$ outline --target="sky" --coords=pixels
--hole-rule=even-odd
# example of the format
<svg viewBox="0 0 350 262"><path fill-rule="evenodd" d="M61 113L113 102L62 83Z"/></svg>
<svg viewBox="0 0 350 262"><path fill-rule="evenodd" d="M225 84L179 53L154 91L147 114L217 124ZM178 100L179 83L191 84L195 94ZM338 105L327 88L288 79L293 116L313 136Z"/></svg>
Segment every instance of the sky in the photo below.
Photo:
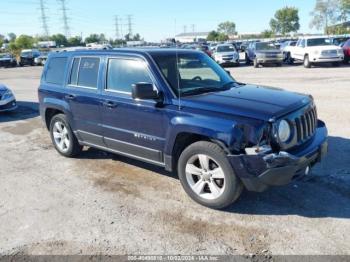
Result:
<svg viewBox="0 0 350 262"><path fill-rule="evenodd" d="M232 21L236 23L236 31L243 33L250 32L254 33L269 29L269 22L277 9L287 6L293 6L299 9L301 28L300 32L309 33L315 33L314 29L309 29L310 14L317 0L251 0L247 1L235 0L172 0L95 0L66 0L67 13L69 18L70 36L81 35L85 37L92 33L103 33L108 37L114 38L116 34L115 25L115 15L120 16L123 32L127 34L127 15L132 15L133 32L138 33L148 41L159 41L171 37L184 31L184 26L187 26L187 32L191 32L194 24L196 31L208 31L215 30L220 22L227 21ZM16 35L24 34L39 35L43 34L39 0L1 0L0 11L0 34L5 35L13 31ZM44 0L46 9L45 10L48 21L49 30L50 34L63 33L63 27L61 6L58 0Z"/></svg>

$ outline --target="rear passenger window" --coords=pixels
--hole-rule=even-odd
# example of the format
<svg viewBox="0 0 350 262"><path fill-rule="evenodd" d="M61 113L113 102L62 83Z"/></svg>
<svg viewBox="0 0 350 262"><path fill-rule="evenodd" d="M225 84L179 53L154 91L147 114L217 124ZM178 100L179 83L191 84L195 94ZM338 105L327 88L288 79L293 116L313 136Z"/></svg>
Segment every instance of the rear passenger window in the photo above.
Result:
<svg viewBox="0 0 350 262"><path fill-rule="evenodd" d="M109 59L108 65L107 82L107 90L110 90L120 92L131 93L132 85L138 83L153 83L152 79L151 79L145 63L141 60L123 59Z"/></svg>
<svg viewBox="0 0 350 262"><path fill-rule="evenodd" d="M98 58L91 57L87 58L81 57L83 58L74 58L71 72L69 84L75 86L91 88L97 88L98 76L100 61L100 59Z"/></svg>
<svg viewBox="0 0 350 262"><path fill-rule="evenodd" d="M60 85L63 85L64 81L64 75L67 63L67 58L61 58L54 58L50 59L46 73L45 77L45 81L48 83Z"/></svg>

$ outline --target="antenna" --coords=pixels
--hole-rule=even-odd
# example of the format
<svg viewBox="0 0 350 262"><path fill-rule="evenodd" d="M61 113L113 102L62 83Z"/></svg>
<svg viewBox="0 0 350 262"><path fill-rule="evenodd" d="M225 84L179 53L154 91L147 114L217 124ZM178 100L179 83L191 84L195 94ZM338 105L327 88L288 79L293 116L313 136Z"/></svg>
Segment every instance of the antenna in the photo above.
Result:
<svg viewBox="0 0 350 262"><path fill-rule="evenodd" d="M177 82L178 98L178 106L179 112L181 109L181 96L180 83L179 66L178 67L179 63L178 48L176 43L176 52L175 50L176 56L176 70ZM175 18L175 40L176 42L177 28L177 22Z"/></svg>
<svg viewBox="0 0 350 262"><path fill-rule="evenodd" d="M41 13L42 29L43 27L45 37L48 39L49 35L49 31L47 21L47 17L45 12L46 8L43 0L40 0L40 9Z"/></svg>

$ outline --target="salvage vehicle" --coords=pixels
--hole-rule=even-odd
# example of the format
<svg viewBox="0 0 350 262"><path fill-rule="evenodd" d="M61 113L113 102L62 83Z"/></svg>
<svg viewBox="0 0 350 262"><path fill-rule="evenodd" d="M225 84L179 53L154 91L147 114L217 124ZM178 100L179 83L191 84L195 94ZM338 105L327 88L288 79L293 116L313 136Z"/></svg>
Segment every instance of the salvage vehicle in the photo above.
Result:
<svg viewBox="0 0 350 262"><path fill-rule="evenodd" d="M331 63L335 66L338 66L344 59L344 54L342 48L331 43L330 39L327 37L320 37L315 36L311 37L303 37L299 39L295 47L291 48L290 50L292 61L298 60L303 62L305 68L311 68L311 66L315 64L326 63Z"/></svg>
<svg viewBox="0 0 350 262"><path fill-rule="evenodd" d="M239 58L239 54L235 46L231 44L219 44L215 49L213 55L214 60L220 65L223 66L228 66L232 65L239 66L240 64Z"/></svg>
<svg viewBox="0 0 350 262"><path fill-rule="evenodd" d="M167 170L176 172L184 189L192 199L203 205L211 208L220 209L227 207L238 199L244 187L250 191L261 192L272 186L286 185L294 179L308 174L310 170L327 152L327 129L324 122L318 120L316 107L312 96L284 91L280 89L246 84L237 81L212 59L202 52L182 49L121 49L115 50L61 52L50 55L44 68L38 92L41 117L50 134L52 142L58 153L66 157L78 156L84 146L91 147L132 158L163 167Z"/></svg>
<svg viewBox="0 0 350 262"><path fill-rule="evenodd" d="M17 62L15 58L12 54L6 53L2 53L4 54L0 54L0 67L15 67L17 66Z"/></svg>
<svg viewBox="0 0 350 262"><path fill-rule="evenodd" d="M347 64L349 63L350 59L350 39L348 40L343 44L342 49L343 47L344 57L344 63Z"/></svg>
<svg viewBox="0 0 350 262"><path fill-rule="evenodd" d="M246 50L245 55L245 60L247 65L249 65L253 62L255 68L257 68L261 65L272 64L274 64L278 66L281 66L283 62L283 55L281 50L271 42L252 42L248 47Z"/></svg>
<svg viewBox="0 0 350 262"><path fill-rule="evenodd" d="M291 56L291 49L295 46L296 46L297 41L287 41L283 43L282 44L280 48L283 54L283 61L287 63L292 64L293 62Z"/></svg>
<svg viewBox="0 0 350 262"><path fill-rule="evenodd" d="M2 84L0 84L0 112L4 112L11 111L15 110L17 107L17 103L14 95L11 90L4 85Z"/></svg>
<svg viewBox="0 0 350 262"><path fill-rule="evenodd" d="M46 65L44 64L46 63L48 56L49 52L42 52L41 51L40 56L34 58L34 64L40 66Z"/></svg>
<svg viewBox="0 0 350 262"><path fill-rule="evenodd" d="M35 58L36 58L40 56L40 52L37 50L33 49L28 49L26 50L22 50L20 55L20 59L18 64L21 66L23 66L27 65L32 66L36 65L35 62Z"/></svg>

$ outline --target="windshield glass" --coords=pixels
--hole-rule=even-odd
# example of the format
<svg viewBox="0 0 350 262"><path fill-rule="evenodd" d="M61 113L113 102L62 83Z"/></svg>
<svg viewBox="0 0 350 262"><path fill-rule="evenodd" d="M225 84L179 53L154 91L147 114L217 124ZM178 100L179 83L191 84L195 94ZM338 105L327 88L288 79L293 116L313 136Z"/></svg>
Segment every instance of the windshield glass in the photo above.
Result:
<svg viewBox="0 0 350 262"><path fill-rule="evenodd" d="M7 53L3 54L0 54L0 58L11 58L11 55Z"/></svg>
<svg viewBox="0 0 350 262"><path fill-rule="evenodd" d="M308 39L307 42L307 46L319 46L330 45L330 40L326 38L317 38L313 39Z"/></svg>
<svg viewBox="0 0 350 262"><path fill-rule="evenodd" d="M261 43L256 43L256 50L275 50L280 49L272 43L260 42Z"/></svg>
<svg viewBox="0 0 350 262"><path fill-rule="evenodd" d="M181 53L177 55L174 53L157 53L152 55L152 56L158 65L161 71L176 95L187 96L210 92L216 92L226 90L232 87L236 83L234 79L212 59L201 53Z"/></svg>
<svg viewBox="0 0 350 262"><path fill-rule="evenodd" d="M232 52L236 51L235 47L232 45L227 45L223 46L218 46L217 48L217 52Z"/></svg>
<svg viewBox="0 0 350 262"><path fill-rule="evenodd" d="M31 52L23 52L22 51L21 56L25 56L23 57L27 56L31 56L34 54Z"/></svg>

